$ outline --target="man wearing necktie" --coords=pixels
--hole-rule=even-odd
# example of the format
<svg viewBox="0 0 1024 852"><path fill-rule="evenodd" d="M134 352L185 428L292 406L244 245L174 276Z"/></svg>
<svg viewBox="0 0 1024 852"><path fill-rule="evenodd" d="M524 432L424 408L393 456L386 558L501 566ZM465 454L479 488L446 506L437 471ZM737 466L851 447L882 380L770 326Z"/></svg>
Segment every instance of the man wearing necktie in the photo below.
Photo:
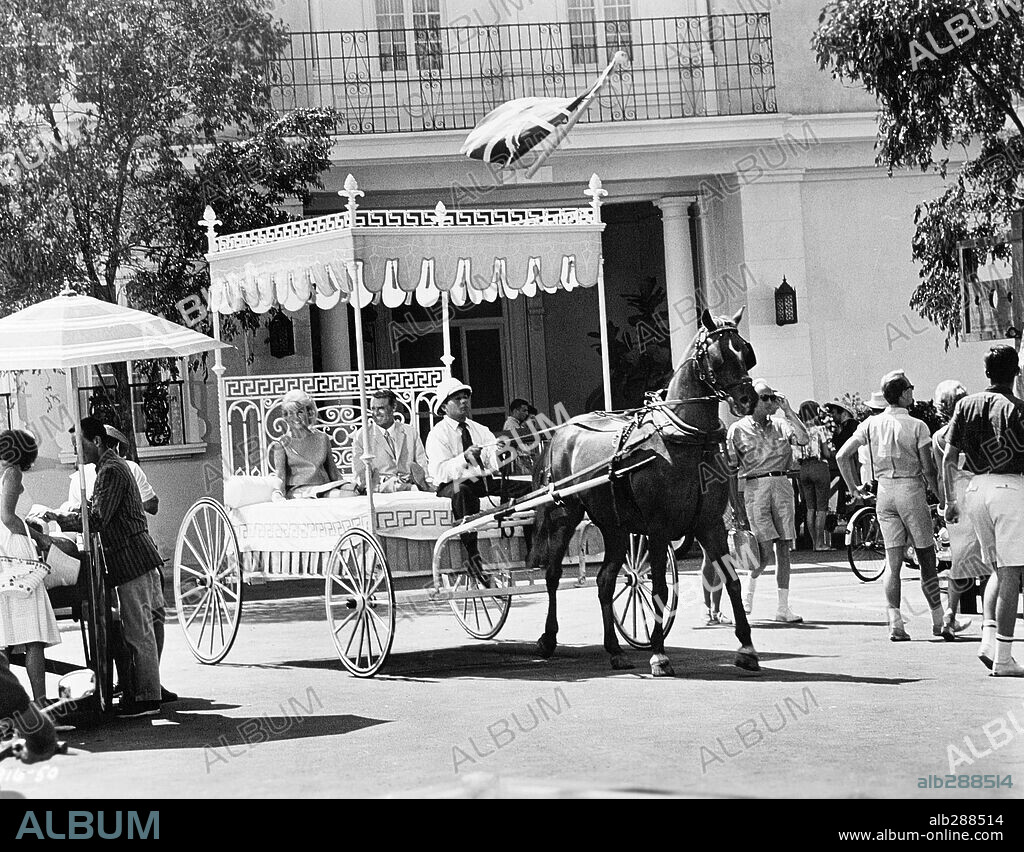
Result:
<svg viewBox="0 0 1024 852"><path fill-rule="evenodd" d="M488 428L470 419L472 387L451 377L442 381L437 390L435 413L443 417L429 433L426 444L429 476L437 487L437 495L451 499L453 517L458 520L480 511L482 496L500 494L500 487L489 475L509 461L514 452L504 443L499 441ZM465 533L461 538L471 562L482 575L476 533Z"/></svg>
<svg viewBox="0 0 1024 852"><path fill-rule="evenodd" d="M374 492L389 493L414 490L429 491L424 470L428 462L423 444L415 426L403 422L395 417L397 398L392 391L385 389L374 393L370 403L372 420L369 426L369 448L374 457L370 464L374 481ZM353 433L353 473L356 485L362 489L366 488L365 464L361 457L363 453L362 428Z"/></svg>

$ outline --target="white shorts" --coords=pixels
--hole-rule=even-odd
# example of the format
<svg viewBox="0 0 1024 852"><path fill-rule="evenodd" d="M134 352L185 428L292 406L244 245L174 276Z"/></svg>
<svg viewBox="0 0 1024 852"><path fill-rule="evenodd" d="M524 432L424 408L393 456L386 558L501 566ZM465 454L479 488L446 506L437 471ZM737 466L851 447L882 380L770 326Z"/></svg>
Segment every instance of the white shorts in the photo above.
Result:
<svg viewBox="0 0 1024 852"><path fill-rule="evenodd" d="M751 531L759 542L770 542L780 540L795 541L795 499L792 481L787 475L780 477L764 477L746 480L744 492L744 503Z"/></svg>
<svg viewBox="0 0 1024 852"><path fill-rule="evenodd" d="M905 547L909 538L916 550L934 546L932 517L923 480L919 478L895 479L879 478L876 512L886 549Z"/></svg>
<svg viewBox="0 0 1024 852"><path fill-rule="evenodd" d="M997 568L1024 566L1024 474L979 474L966 487L964 508L970 517L986 561Z"/></svg>
<svg viewBox="0 0 1024 852"><path fill-rule="evenodd" d="M966 501L965 497L967 488L974 479L974 475L966 471L956 470L954 484L955 496L960 509L960 516L957 523L947 525L952 563L950 574L951 579L964 579L987 576L992 570L983 558L981 548L970 517L966 509Z"/></svg>

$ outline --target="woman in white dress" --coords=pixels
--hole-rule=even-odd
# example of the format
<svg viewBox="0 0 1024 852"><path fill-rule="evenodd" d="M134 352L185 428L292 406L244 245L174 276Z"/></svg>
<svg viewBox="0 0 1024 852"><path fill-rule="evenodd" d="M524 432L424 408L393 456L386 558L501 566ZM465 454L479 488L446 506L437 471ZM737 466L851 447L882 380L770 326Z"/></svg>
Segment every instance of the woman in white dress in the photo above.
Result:
<svg viewBox="0 0 1024 852"><path fill-rule="evenodd" d="M23 646L26 657L26 668L36 704L45 703L45 647L59 644L61 640L55 617L44 586L39 585L28 598L0 594L0 649ZM38 454L38 446L32 434L19 430L0 431L0 555L18 559L33 560L39 559L25 523L16 513L18 500L23 491L22 474L32 466Z"/></svg>

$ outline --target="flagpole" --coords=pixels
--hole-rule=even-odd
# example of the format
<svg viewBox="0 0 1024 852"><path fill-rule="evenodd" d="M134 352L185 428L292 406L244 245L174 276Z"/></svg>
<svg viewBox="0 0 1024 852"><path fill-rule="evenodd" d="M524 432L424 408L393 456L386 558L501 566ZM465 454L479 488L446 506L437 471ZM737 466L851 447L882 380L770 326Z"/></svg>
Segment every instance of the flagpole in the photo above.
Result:
<svg viewBox="0 0 1024 852"><path fill-rule="evenodd" d="M569 119L567 123L556 128L555 135L557 141L545 149L527 171L525 175L526 179L531 179L542 166L558 146L563 138L570 132L586 112L592 102L606 82L610 74L615 67L626 62L628 58L624 51L619 50L615 54L579 107Z"/></svg>

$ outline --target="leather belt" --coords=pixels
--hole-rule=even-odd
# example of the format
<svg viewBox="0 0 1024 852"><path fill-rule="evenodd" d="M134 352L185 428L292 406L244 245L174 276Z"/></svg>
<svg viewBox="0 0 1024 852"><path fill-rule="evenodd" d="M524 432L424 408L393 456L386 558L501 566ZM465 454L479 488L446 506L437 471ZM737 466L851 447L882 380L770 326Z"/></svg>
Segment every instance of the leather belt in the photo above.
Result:
<svg viewBox="0 0 1024 852"><path fill-rule="evenodd" d="M790 474L786 471L774 471L743 477L746 480L750 480L771 477L785 477Z"/></svg>

